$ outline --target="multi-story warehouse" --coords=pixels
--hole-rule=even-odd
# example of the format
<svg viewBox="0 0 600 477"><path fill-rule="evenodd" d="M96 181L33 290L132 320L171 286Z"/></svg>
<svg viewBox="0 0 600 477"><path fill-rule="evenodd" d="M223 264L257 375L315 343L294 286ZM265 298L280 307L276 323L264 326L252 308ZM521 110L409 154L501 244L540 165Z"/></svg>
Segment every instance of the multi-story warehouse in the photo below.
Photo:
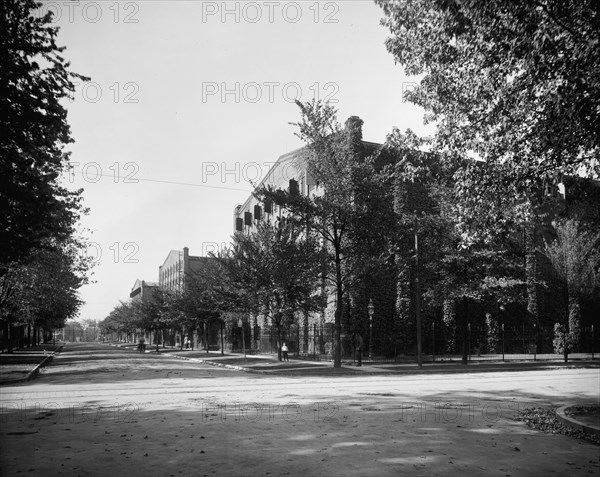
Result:
<svg viewBox="0 0 600 477"><path fill-rule="evenodd" d="M490 314L506 328L506 335L502 339L507 351L527 353L530 348L551 353L554 323L564 321L564 307L560 300L560 286L553 282L552 272L543 254L544 240L553 241L554 220L573 218L588 224L598 223L599 186L597 182L585 179L564 177L559 185L561 194L553 199L546 193L542 224L537 222L525 225L522 230L536 230L531 239L523 234L523 245L514 240L515 255L523 255L521 277L535 285L522 290L536 306L533 315L523 298L505 307L499 307L498 303L487 301L471 302L468 318L462 316L465 312L448 298L448 307L428 304L422 323L424 352L434 355L441 353L454 354L460 352L460 347L446 342L446 337L461 327L470 330L466 339L468 349L484 349L487 338L486 317ZM358 330L364 337L371 337L374 355L392 358L400 354L414 353L414 320L415 274L411 260L405 257L402 263L396 255L387 269L361 277L362 283L346 294L342 319L342 335ZM333 290L326 290L330 302L323 312L297 317L285 336L292 352L298 351L302 354L327 353L331 350L333 314L336 305ZM281 156L258 185L295 192L301 194L318 195L323 191L308 174L304 147ZM394 183L393 204L381 204L389 215L396 216L398 204L406 202L409 209L434 214L435 207L428 195L428 183ZM255 232L258 221L271 220L283 212L273 204L261 204L253 195L234 208L234 232L248 233ZM260 315L250 317L253 347L269 352L274 349L268 321ZM582 324L586 334L582 342L583 348L589 349L594 338L592 317L599 304L597 298L587 298L582 304ZM407 151L397 151L399 157L380 157L381 162L411 161ZM378 144L366 142L361 140L366 155L380 148ZM346 126L360 133L360 119L351 117ZM372 300L375 307L374 318L367 315L367 305ZM548 233L544 232L544 226L553 229ZM537 262L537 266L531 267L531 260ZM431 161L438 160L432 154ZM517 229L515 237L522 233ZM406 247L413 248L408 241ZM453 320L446 323L448 316Z"/></svg>
<svg viewBox="0 0 600 477"><path fill-rule="evenodd" d="M256 187L269 186L275 189L289 190L304 195L312 196L322 194L322 189L313 179L307 169L306 147L302 147L279 157ZM242 231L247 232L255 229L257 221L267 218L271 219L281 214L281 210L276 204L260 204L254 196L250 195L244 203L237 205L234 209L234 231ZM362 140L362 126L363 122L358 116L352 116L345 123L346 129L352 129L364 147L365 153L369 153L382 146L379 144Z"/></svg>
<svg viewBox="0 0 600 477"><path fill-rule="evenodd" d="M283 341L286 341L291 352L309 355L316 354L328 354L332 351L334 311L337 305L335 292L324 286L323 291L327 297L327 307L320 312L298 313L289 329L284 330ZM269 187L275 190L279 189L302 195L315 196L322 194L323 190L309 174L307 160L307 149L304 147L280 156L256 187ZM236 206L233 213L233 232L251 233L255 231L260 221L271 221L285 213L278 205L269 202L261 203L251 194L245 202ZM276 350L276 344L269 319L260 315L249 317L250 321L249 333L253 348L267 352ZM362 141L362 119L353 115L345 122L345 127L362 147L365 157L381 147L380 144ZM347 318L342 332L350 339L350 333L355 329Z"/></svg>
<svg viewBox="0 0 600 477"><path fill-rule="evenodd" d="M176 250L171 250L163 263L159 268L159 280L158 284L160 288L169 290L180 291L184 289L186 282L190 277L190 275L201 270L204 263L207 259L206 257L194 256L189 255L189 247L184 247L182 251Z"/></svg>

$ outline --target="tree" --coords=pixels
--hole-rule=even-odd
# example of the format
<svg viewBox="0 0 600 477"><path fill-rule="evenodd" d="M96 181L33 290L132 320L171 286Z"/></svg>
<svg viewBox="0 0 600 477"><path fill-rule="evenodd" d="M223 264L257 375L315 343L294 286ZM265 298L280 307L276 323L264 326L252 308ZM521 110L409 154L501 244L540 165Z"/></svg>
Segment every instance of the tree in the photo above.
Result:
<svg viewBox="0 0 600 477"><path fill-rule="evenodd" d="M172 300L168 291L160 288L154 289L149 297L145 297L139 300L132 300L131 305L140 329L150 332L155 332L156 353L159 351L159 333L167 328L170 323L168 308Z"/></svg>
<svg viewBox="0 0 600 477"><path fill-rule="evenodd" d="M110 332L117 333L117 339L128 341L132 340L132 336L139 327L139 318L136 314L136 308L131 301L120 301L109 314L107 318L100 323L101 328L105 333Z"/></svg>
<svg viewBox="0 0 600 477"><path fill-rule="evenodd" d="M562 346L565 362L567 361L569 350L577 350L580 340L580 300L583 295L589 294L600 285L600 250L598 246L600 238L600 233L594 233L583 230L577 221L572 219L556 223L557 238L551 243L546 242L544 251L551 263L555 274L562 284L564 292L566 330L564 325L557 330L567 336Z"/></svg>
<svg viewBox="0 0 600 477"><path fill-rule="evenodd" d="M93 264L90 258L80 255L79 251L83 248L81 241L72 238L67 241L61 242L53 241L31 251L28 257L19 264L12 263L5 274L0 279L0 320L8 331L14 324L49 330L63 326L66 320L75 317L81 304L78 294L78 289L88 282L87 274Z"/></svg>
<svg viewBox="0 0 600 477"><path fill-rule="evenodd" d="M270 200L287 210L287 219L296 222L310 234L317 236L324 244L329 265L325 278L335 289L335 305L333 347L334 367L341 367L341 328L344 299L349 290L355 285L359 270L365 265L356 242L350 239L352 229L361 223L361 218L368 217L367 194L369 180L374 180L376 175L372 162L365 159L369 152L364 147L360 130L363 121L356 117L350 117L344 130L337 121L335 108L314 99L311 103L297 103L301 111L301 122L292 124L298 127L297 135L306 143L305 154L308 173L320 187L321 194L303 195L292 189L285 191L262 187L256 191L256 196L263 200Z"/></svg>
<svg viewBox="0 0 600 477"><path fill-rule="evenodd" d="M208 327L210 323L220 320L223 304L219 291L222 287L224 278L224 271L216 258L209 257L204 261L202 269L189 273L186 277L185 286L181 292L174 295L172 304L178 312L175 322L179 328L183 338L185 331L194 331L201 327L208 333ZM208 353L208 336L206 336L206 350ZM181 344L183 348L183 339Z"/></svg>
<svg viewBox="0 0 600 477"><path fill-rule="evenodd" d="M479 191L479 197L485 195L490 206L484 207L485 202L464 191L467 186L460 176L466 168L473 167L478 175L489 174L488 165L473 165L452 154L423 150L427 143L409 131L405 135L396 130L388 138L384 147L398 157L390 173L393 178L395 216L397 221L397 233L394 245L396 262L398 269L398 313L406 328L405 344L411 343L413 331L409 316L421 311L420 292L422 288L426 308L444 310L445 333L450 335L450 348L454 347L454 326L456 317L462 340L463 363L467 365L468 351L468 326L470 322L470 303L483 301L492 297L501 303L518 300L523 283L514 252L509 245L508 224L513 222L518 202L512 197L506 198L494 191ZM496 221L490 221L489 208L496 212ZM418 255L414 244L418 238ZM456 304L461 305L456 313Z"/></svg>
<svg viewBox="0 0 600 477"><path fill-rule="evenodd" d="M265 221L259 222L255 231L250 234L236 233L233 238L233 247L224 265L231 271L230 284L234 289L245 291L248 295L241 298L248 307L244 311L263 313L271 321L277 332L278 357L281 361L280 349L282 329L294 321L294 314L299 311L309 312L322 309L319 281L319 276L322 272L322 263L323 253L318 241L294 221L281 217L273 223Z"/></svg>
<svg viewBox="0 0 600 477"><path fill-rule="evenodd" d="M489 185L504 189L509 181L525 190L542 181L556 181L559 175L581 173L598 176L600 172L600 16L594 0L571 1L543 0L528 2L481 1L474 0L398 1L376 0L386 14L382 22L393 34L386 42L387 49L409 74L422 76L420 84L404 94L408 100L425 108L427 121L437 123L436 147L461 154L471 150L486 162L502 165L502 174L491 175Z"/></svg>
<svg viewBox="0 0 600 477"><path fill-rule="evenodd" d="M487 337L487 351L490 353L496 353L499 340L499 329L497 320L493 318L491 314L487 313L485 318Z"/></svg>
<svg viewBox="0 0 600 477"><path fill-rule="evenodd" d="M81 190L72 192L60 186L60 174L68 169L69 153L63 148L72 141L67 120L67 111L59 102L74 91L73 79L88 80L68 70L69 64L62 56L64 48L56 45L57 27L49 26L52 19L50 12L43 17L37 17L35 9L41 5L32 0L1 2L0 7L0 65L0 109L2 113L0 120L1 137L0 142L0 253L0 277L8 273L10 263L25 260L32 250L56 240L64 240L73 234L75 225L81 214L86 212L82 205Z"/></svg>

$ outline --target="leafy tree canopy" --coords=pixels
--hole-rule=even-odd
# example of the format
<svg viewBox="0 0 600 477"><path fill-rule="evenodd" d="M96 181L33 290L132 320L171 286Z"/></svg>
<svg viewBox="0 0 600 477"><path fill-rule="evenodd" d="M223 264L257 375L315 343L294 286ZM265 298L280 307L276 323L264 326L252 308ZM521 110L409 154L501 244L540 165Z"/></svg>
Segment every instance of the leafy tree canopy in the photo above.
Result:
<svg viewBox="0 0 600 477"><path fill-rule="evenodd" d="M67 111L59 102L74 91L73 78L88 79L68 71L69 64L61 55L64 49L56 44L58 28L50 26L51 12L43 17L36 16L35 10L41 5L31 0L11 1L0 3L0 110L0 127L2 131L0 141L0 276L8 272L7 263L25 259L33 248L41 246L49 239L63 239L71 235L81 213L85 212L81 203L81 191L71 192L60 186L59 176L68 166L69 154L63 148L72 141L67 120Z"/></svg>
<svg viewBox="0 0 600 477"><path fill-rule="evenodd" d="M405 94L407 99L425 108L427 121L437 121L437 146L442 150L463 153L473 151L486 161L505 165L501 173L487 179L500 188L509 180L528 188L545 177L582 172L592 176L600 175L600 9L594 0L569 1L543 0L529 2L492 0L483 2L475 0L396 1L376 0L386 14L382 22L393 34L386 42L387 49L409 74L423 76L420 85Z"/></svg>
<svg viewBox="0 0 600 477"><path fill-rule="evenodd" d="M88 282L87 274L93 264L90 258L79 254L82 246L77 240L71 239L61 243L55 242L47 243L42 247L34 249L23 263L12 265L0 279L0 319L13 323L30 324L39 324L49 327L60 327L68 319L75 318L81 304L78 294L78 289Z"/></svg>
<svg viewBox="0 0 600 477"><path fill-rule="evenodd" d="M576 220L567 220L556 224L557 237L552 243L545 242L544 253L550 261L555 274L568 290L569 295L580 296L591 292L600 285L600 233L587 232Z"/></svg>

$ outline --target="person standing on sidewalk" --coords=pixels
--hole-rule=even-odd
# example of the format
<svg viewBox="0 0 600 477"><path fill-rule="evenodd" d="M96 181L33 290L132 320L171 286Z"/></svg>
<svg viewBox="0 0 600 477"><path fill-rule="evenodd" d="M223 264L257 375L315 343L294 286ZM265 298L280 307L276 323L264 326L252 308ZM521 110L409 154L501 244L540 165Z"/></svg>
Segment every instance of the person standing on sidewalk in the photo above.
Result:
<svg viewBox="0 0 600 477"><path fill-rule="evenodd" d="M363 341L362 337L359 333L355 333L354 336L354 342L357 358L358 363L357 366L362 366L362 355Z"/></svg>
<svg viewBox="0 0 600 477"><path fill-rule="evenodd" d="M288 348L285 342L284 341L281 349L282 351L282 360L287 361L289 362L288 353Z"/></svg>

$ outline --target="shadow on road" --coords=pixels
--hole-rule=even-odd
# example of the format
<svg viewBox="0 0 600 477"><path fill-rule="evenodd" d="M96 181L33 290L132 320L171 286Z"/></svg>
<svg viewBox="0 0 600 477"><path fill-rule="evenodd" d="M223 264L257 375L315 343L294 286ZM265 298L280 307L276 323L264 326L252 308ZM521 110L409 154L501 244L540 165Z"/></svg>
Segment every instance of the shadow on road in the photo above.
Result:
<svg viewBox="0 0 600 477"><path fill-rule="evenodd" d="M487 475L486 470L493 475L596 475L600 467L598 447L567 436L542 434L513 419L516 410L527 405L546 401L546 396L508 390L505 398L484 390L476 396L469 392L429 393L415 399L399 393L363 392L324 397L321 389L307 389L303 392L273 395L267 400L258 400L255 394L242 393L225 401L195 397L175 397L170 401L146 406L136 399L107 401L91 400L81 403L49 401L23 407L16 402L3 402L0 466L12 475L26 471L57 475L62 472L101 475L117 471L116 475L177 475L181 469L195 469L192 475L308 475L312 476L395 475ZM30 459L22 459L23 449L29 449Z"/></svg>

